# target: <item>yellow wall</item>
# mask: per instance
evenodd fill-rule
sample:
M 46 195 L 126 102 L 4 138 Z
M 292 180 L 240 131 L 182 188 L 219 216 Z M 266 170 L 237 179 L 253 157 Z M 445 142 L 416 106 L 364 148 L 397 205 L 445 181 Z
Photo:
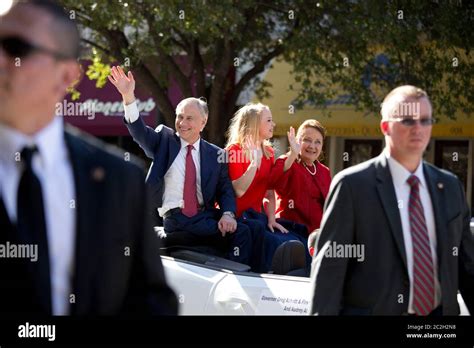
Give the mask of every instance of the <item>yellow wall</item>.
M 270 97 L 259 101 L 270 106 L 274 120 L 277 125 L 274 134 L 277 136 L 285 136 L 290 126 L 297 127 L 305 120 L 309 118 L 313 118 L 319 121 L 326 127 L 328 136 L 339 136 L 343 137 L 362 136 L 382 136 L 379 128 L 380 116 L 375 114 L 356 111 L 355 108 L 349 105 L 337 105 L 329 106 L 324 113 L 319 109 L 307 106 L 302 110 L 295 110 L 292 114 L 290 104 L 297 96 L 297 92 L 289 90 L 289 84 L 297 85 L 296 84 L 291 73 L 291 65 L 283 61 L 274 60 L 273 67 L 268 70 L 265 77 L 266 81 L 273 85 L 269 89 Z M 433 126 L 432 136 L 437 137 L 454 137 L 459 138 L 474 137 L 474 117 L 468 118 L 466 114 L 458 113 L 456 122 L 443 117 L 441 121 Z M 329 111 L 332 115 L 327 115 Z

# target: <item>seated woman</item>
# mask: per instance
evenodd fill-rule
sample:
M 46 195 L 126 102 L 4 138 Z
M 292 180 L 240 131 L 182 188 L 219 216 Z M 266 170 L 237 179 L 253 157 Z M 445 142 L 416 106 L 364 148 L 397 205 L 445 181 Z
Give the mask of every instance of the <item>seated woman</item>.
M 329 169 L 318 161 L 321 155 L 325 137 L 325 129 L 316 119 L 305 120 L 298 129 L 296 136 L 293 127 L 288 133 L 288 137 L 292 151 L 278 158 L 272 171 L 272 180 L 277 196 L 277 205 L 276 216 L 303 224 L 307 227 L 308 234 L 320 227 L 324 205 L 330 186 L 331 178 Z
M 297 234 L 294 229 L 290 231 L 279 223 L 275 217 L 275 195 L 269 179 L 274 161 L 274 152 L 268 139 L 273 136 L 273 130 L 275 126 L 270 109 L 266 105 L 260 104 L 248 104 L 237 111 L 232 120 L 228 131 L 227 158 L 229 165 L 229 174 L 236 194 L 237 208 L 237 217 L 252 229 L 260 228 L 265 237 L 264 244 L 264 253 L 262 261 L 262 272 L 268 272 L 271 267 L 273 254 L 279 245 L 288 240 L 299 240 L 306 245 L 306 238 L 305 233 Z M 294 227 L 294 224 L 290 224 L 286 227 Z M 299 229 L 305 231 L 304 226 Z

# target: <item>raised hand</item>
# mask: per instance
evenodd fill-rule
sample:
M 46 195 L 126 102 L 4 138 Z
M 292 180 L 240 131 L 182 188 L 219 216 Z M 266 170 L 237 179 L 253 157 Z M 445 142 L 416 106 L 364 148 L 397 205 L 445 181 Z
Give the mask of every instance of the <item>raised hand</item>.
M 298 141 L 295 136 L 295 131 L 293 127 L 290 127 L 290 129 L 288 133 L 287 131 L 288 142 L 289 142 L 291 154 L 296 157 L 299 153 L 301 148 L 301 144 Z
M 246 137 L 244 143 L 245 148 L 249 151 L 250 156 L 250 160 L 253 161 L 255 166 L 259 167 L 262 159 L 263 153 L 260 142 L 255 143 L 250 137 Z
M 121 67 L 117 66 L 111 68 L 111 73 L 108 77 L 109 81 L 114 85 L 122 96 L 126 104 L 132 103 L 135 99 L 134 93 L 135 87 L 135 81 L 133 75 L 131 71 L 128 72 L 128 75 L 126 75 Z

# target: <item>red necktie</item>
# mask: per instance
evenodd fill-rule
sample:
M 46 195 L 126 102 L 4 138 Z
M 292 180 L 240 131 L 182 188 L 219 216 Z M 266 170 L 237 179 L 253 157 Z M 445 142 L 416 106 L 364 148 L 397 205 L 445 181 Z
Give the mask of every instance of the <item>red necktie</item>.
M 184 207 L 181 212 L 186 216 L 191 217 L 197 214 L 198 201 L 197 198 L 196 172 L 196 168 L 192 156 L 192 150 L 194 149 L 193 145 L 187 145 L 187 150 L 185 170 L 185 176 L 183 196 L 184 198 Z
M 410 228 L 412 237 L 413 253 L 413 309 L 417 315 L 428 315 L 434 308 L 434 296 L 435 292 L 434 283 L 434 270 L 432 254 L 429 239 L 423 208 L 420 198 L 419 191 L 419 180 L 415 175 L 411 175 L 407 181 L 411 188 L 409 200 L 409 214 Z

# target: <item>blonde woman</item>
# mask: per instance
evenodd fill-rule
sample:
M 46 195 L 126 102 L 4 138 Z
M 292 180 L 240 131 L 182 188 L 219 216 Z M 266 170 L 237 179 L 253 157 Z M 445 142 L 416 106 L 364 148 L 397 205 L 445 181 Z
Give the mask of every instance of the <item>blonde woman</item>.
M 229 173 L 236 196 L 237 208 L 237 216 L 252 229 L 260 229 L 265 234 L 263 264 L 266 271 L 270 270 L 273 253 L 279 245 L 288 240 L 300 240 L 306 245 L 306 239 L 288 228 L 293 226 L 284 226 L 275 219 L 275 195 L 270 180 L 272 168 L 274 164 L 274 152 L 269 140 L 273 135 L 273 130 L 275 126 L 270 109 L 266 105 L 250 103 L 242 107 L 235 113 L 228 131 L 228 142 L 226 148 L 229 165 Z

